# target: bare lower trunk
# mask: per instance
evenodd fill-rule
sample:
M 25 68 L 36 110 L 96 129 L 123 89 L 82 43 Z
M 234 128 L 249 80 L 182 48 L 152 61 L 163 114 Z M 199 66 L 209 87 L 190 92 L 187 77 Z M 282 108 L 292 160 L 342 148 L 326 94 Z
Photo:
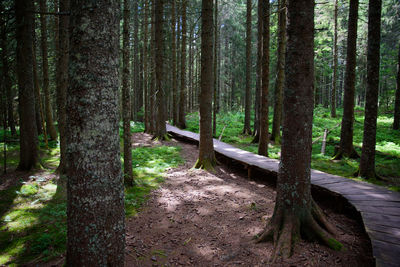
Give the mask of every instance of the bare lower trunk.
M 251 14 L 252 10 L 252 2 L 251 0 L 247 0 L 247 8 L 246 31 L 246 80 L 245 103 L 245 114 L 243 134 L 251 134 L 250 120 L 251 100 L 251 87 L 250 89 L 251 83 L 251 47 L 251 27 L 252 21 L 251 23 L 252 18 Z
M 378 106 L 379 78 L 380 54 L 380 33 L 382 0 L 369 1 L 368 39 L 367 70 L 367 81 L 366 96 L 365 111 L 364 128 L 362 152 L 360 164 L 360 176 L 367 179 L 372 179 L 376 177 L 375 170 L 375 159 L 376 137 L 376 130 Z
M 172 28 L 172 34 L 171 38 L 172 46 L 172 83 L 173 103 L 172 107 L 173 111 L 173 124 L 177 126 L 178 120 L 178 102 L 177 75 L 177 71 L 176 44 L 176 17 L 175 4 L 175 0 L 172 0 L 171 12 L 172 20 L 171 24 Z
M 337 23 L 338 25 L 338 1 L 334 0 L 334 34 L 333 55 L 333 73 L 332 80 L 331 101 L 331 117 L 334 118 L 336 117 L 336 93 L 337 89 L 336 86 L 337 76 L 338 56 L 337 48 L 338 28 Z
M 301 234 L 310 239 L 317 239 L 334 249 L 341 249 L 342 245 L 331 237 L 335 233 L 335 229 L 327 222 L 323 214 L 311 197 L 310 174 L 312 139 L 314 68 L 314 1 L 308 0 L 288 1 L 288 34 L 287 53 L 285 71 L 286 82 L 284 92 L 283 133 L 282 139 L 281 160 L 278 174 L 276 203 L 273 216 L 258 239 L 259 242 L 273 239 L 274 244 L 273 261 L 279 256 L 290 257 L 293 252 L 294 243 L 298 241 Z
M 258 27 L 257 36 L 257 50 L 256 81 L 255 100 L 255 104 L 254 115 L 255 113 L 254 122 L 254 138 L 251 143 L 258 143 L 259 139 L 260 114 L 260 101 L 261 97 L 262 73 L 262 55 L 263 51 L 262 46 L 262 32 L 263 28 L 262 23 L 262 0 L 258 0 L 258 22 L 257 29 Z
M 185 117 L 186 113 L 186 37 L 187 33 L 186 24 L 187 26 L 186 18 L 186 14 L 187 0 L 182 0 L 182 33 L 181 56 L 181 70 L 180 77 L 181 81 L 180 88 L 179 111 L 179 121 L 178 125 L 181 129 L 185 129 L 186 127 L 186 121 Z
M 397 74 L 397 87 L 395 101 L 395 108 L 394 117 L 393 128 L 394 130 L 398 130 L 400 125 L 400 43 L 399 45 L 398 59 Z

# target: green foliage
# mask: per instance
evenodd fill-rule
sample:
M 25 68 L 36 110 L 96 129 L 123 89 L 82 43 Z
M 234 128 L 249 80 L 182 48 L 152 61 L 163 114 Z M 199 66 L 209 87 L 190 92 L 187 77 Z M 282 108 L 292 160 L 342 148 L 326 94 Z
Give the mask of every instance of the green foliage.
M 334 147 L 340 143 L 340 125 L 342 114 L 342 109 L 337 110 L 337 118 L 331 118 L 329 109 L 321 107 L 317 107 L 314 111 L 313 128 L 313 140 L 323 135 L 325 129 L 330 130 L 325 155 L 321 155 L 321 139 L 313 145 L 311 167 L 328 173 L 354 179 L 353 175 L 359 167 L 359 160 L 349 159 L 346 158 L 339 161 L 333 161 Z M 387 184 L 376 180 L 368 181 L 380 185 L 386 185 L 390 190 L 400 191 L 400 132 L 392 130 L 393 117 L 386 114 L 378 115 L 377 127 L 376 160 L 376 170 L 378 174 L 388 180 Z M 231 144 L 250 152 L 257 153 L 258 149 L 258 144 L 251 144 L 252 138 L 253 137 L 242 135 L 244 114 L 240 112 L 222 113 L 217 116 L 217 139 L 225 125 L 226 126 L 221 141 Z M 361 150 L 363 134 L 364 109 L 360 107 L 356 107 L 355 112 L 354 137 L 354 144 L 358 153 L 361 154 Z M 199 130 L 197 113 L 192 113 L 187 116 L 188 131 L 198 132 Z M 280 155 L 280 145 L 269 144 L 269 157 L 279 159 Z M 272 114 L 270 114 L 270 121 L 272 121 Z

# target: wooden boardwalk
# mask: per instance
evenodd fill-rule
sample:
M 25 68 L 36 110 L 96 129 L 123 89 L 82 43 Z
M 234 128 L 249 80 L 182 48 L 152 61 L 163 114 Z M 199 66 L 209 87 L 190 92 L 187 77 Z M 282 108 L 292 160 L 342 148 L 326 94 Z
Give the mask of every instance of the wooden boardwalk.
M 312 170 L 311 175 L 311 181 L 312 185 L 321 187 L 331 192 L 341 195 L 360 213 L 365 229 L 371 240 L 373 255 L 376 261 L 376 266 L 400 267 L 400 193 L 394 192 L 381 187 L 366 183 L 354 181 L 346 178 L 329 174 L 316 170 Z M 214 148 L 216 152 L 226 157 L 242 164 L 250 171 L 254 168 L 262 170 L 265 172 L 277 174 L 279 166 L 279 161 L 245 151 L 214 139 Z M 182 130 L 167 124 L 167 131 L 174 136 L 184 140 L 196 143 L 199 141 L 199 134 Z

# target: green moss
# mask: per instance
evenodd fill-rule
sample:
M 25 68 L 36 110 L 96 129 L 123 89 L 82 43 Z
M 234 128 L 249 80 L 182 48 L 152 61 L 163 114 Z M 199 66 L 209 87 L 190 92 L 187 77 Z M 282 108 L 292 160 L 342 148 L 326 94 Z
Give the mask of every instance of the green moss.
M 337 239 L 329 238 L 328 241 L 328 246 L 332 249 L 336 251 L 340 251 L 345 249 L 344 248 L 343 244 L 336 240 Z

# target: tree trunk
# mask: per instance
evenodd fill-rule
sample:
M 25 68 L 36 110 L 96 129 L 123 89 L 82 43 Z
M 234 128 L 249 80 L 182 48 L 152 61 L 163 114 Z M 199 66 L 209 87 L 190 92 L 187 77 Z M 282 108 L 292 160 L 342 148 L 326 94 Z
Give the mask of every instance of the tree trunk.
M 213 147 L 212 126 L 212 109 L 211 111 L 213 93 L 212 89 L 213 83 L 213 28 L 214 21 L 213 16 L 213 0 L 202 0 L 202 12 L 201 19 L 202 23 L 201 32 L 201 90 L 199 99 L 200 103 L 200 134 L 199 153 L 199 157 L 194 167 L 213 171 L 216 164 L 216 160 Z
M 251 58 L 251 40 L 252 12 L 252 0 L 247 0 L 246 23 L 246 80 L 245 103 L 245 114 L 243 134 L 251 134 L 250 119 L 251 113 L 250 115 L 251 105 L 251 63 L 252 65 Z
M 275 87 L 274 98 L 275 100 L 274 105 L 273 128 L 272 126 L 271 140 L 275 141 L 279 145 L 281 137 L 280 130 L 282 118 L 282 111 L 283 91 L 285 75 L 285 62 L 286 40 L 286 0 L 279 0 L 279 7 L 278 20 L 279 26 L 278 35 L 277 68 L 277 77 Z
M 143 80 L 144 102 L 145 131 L 147 133 L 151 132 L 150 131 L 150 118 L 149 109 L 150 111 L 149 102 L 150 104 L 149 99 L 148 78 L 148 40 L 148 22 L 149 0 L 144 0 L 144 17 L 143 26 L 144 38 L 143 43 L 144 41 L 143 48 Z
M 400 43 L 399 46 L 398 60 L 397 73 L 397 87 L 395 99 L 395 107 L 393 127 L 394 130 L 398 130 L 400 125 Z
M 317 238 L 334 249 L 339 249 L 343 246 L 321 227 L 327 228 L 331 233 L 336 231 L 325 219 L 322 212 L 312 200 L 311 195 L 310 173 L 312 138 L 314 67 L 314 1 L 308 0 L 288 1 L 288 35 L 285 71 L 286 82 L 284 92 L 283 131 L 281 153 L 281 161 L 278 175 L 276 203 L 273 215 L 265 230 L 259 238 L 259 242 L 271 239 L 274 241 L 274 249 L 272 257 L 272 261 L 281 256 L 285 258 L 289 257 L 293 252 L 294 243 L 299 240 L 300 234 L 304 234 L 308 238 L 313 239 Z
M 331 117 L 334 118 L 336 117 L 336 90 L 337 92 L 336 86 L 337 76 L 338 56 L 337 47 L 338 29 L 338 25 L 337 27 L 338 21 L 338 0 L 334 0 L 334 34 L 333 55 L 333 74 L 332 79 L 331 100 Z
M 69 49 L 69 20 L 68 16 L 61 16 L 59 19 L 59 51 L 57 69 L 58 74 L 57 93 L 58 119 L 58 127 L 60 135 L 60 161 L 58 169 L 59 173 L 62 174 L 66 173 L 66 129 L 66 103 L 67 99 L 68 77 Z M 70 6 L 70 0 L 60 0 L 60 12 L 69 12 Z
M 150 65 L 149 63 L 150 71 L 150 81 L 149 110 L 149 133 L 154 134 L 156 129 L 156 122 L 155 117 L 156 119 L 155 105 L 156 95 L 155 97 L 156 92 L 155 87 L 155 2 L 158 0 L 151 0 L 151 27 L 150 32 L 151 30 L 150 45 Z
M 143 105 L 143 93 L 141 84 L 139 82 L 140 73 L 139 44 L 139 15 L 138 17 L 139 9 L 138 0 L 134 0 L 133 4 L 134 16 L 133 21 L 134 19 L 133 36 L 133 63 L 132 67 L 133 71 L 132 75 L 133 75 L 132 79 L 133 83 L 131 87 L 132 95 L 131 102 L 131 106 L 132 120 L 133 118 L 137 121 L 143 121 L 143 117 L 141 112 Z
M 129 84 L 130 76 L 130 67 L 129 63 L 130 59 L 130 35 L 129 31 L 130 27 L 130 9 L 128 0 L 124 0 L 123 19 L 123 46 L 122 65 L 123 69 L 122 78 L 122 106 L 123 128 L 123 135 L 124 143 L 123 147 L 124 155 L 124 183 L 129 186 L 133 185 L 132 158 L 132 146 L 130 126 L 131 111 L 130 96 L 130 88 Z
M 261 87 L 262 83 L 262 62 L 263 46 L 262 48 L 263 42 L 263 37 L 262 30 L 263 32 L 262 9 L 262 0 L 258 0 L 258 22 L 257 29 L 258 27 L 257 36 L 257 48 L 256 79 L 255 101 L 254 120 L 254 138 L 251 143 L 259 143 L 260 112 Z
M 16 20 L 17 60 L 17 72 L 19 96 L 20 139 L 20 159 L 18 167 L 19 170 L 28 171 L 37 166 L 39 161 L 38 150 L 38 144 L 35 111 L 35 102 L 33 78 L 33 69 L 32 42 L 33 20 L 32 13 L 29 11 L 33 10 L 33 0 L 15 0 Z
M 16 132 L 14 114 L 14 93 L 12 89 L 12 83 L 9 71 L 10 71 L 10 66 L 8 59 L 8 42 L 6 25 L 6 21 L 1 21 L 1 45 L 2 51 L 1 55 L 2 65 L 2 69 L 1 69 L 3 77 L 3 84 L 5 91 L 6 102 L 5 113 L 6 119 L 11 131 L 11 136 L 16 136 Z
M 68 190 L 67 223 L 68 228 L 66 266 L 124 266 L 125 238 L 124 192 L 120 158 L 119 133 L 118 93 L 119 81 L 118 77 L 119 57 L 119 15 L 120 9 L 119 0 L 108 0 L 86 1 L 72 0 L 70 15 L 70 44 L 69 85 L 67 99 L 67 167 Z
M 156 99 L 157 103 L 156 112 L 157 110 L 156 117 L 157 122 L 156 125 L 155 138 L 162 140 L 166 139 L 167 137 L 165 118 L 166 110 L 165 106 L 166 101 L 165 97 L 164 84 L 165 80 L 163 75 L 164 53 L 164 39 L 163 20 L 163 16 L 164 0 L 157 0 L 155 3 L 155 70 L 156 92 Z
M 380 57 L 380 40 L 381 16 L 382 0 L 369 1 L 368 36 L 367 73 L 367 83 L 366 94 L 365 113 L 364 128 L 362 152 L 360 164 L 360 170 L 359 175 L 366 179 L 372 179 L 376 177 L 375 170 L 375 159 L 376 137 L 376 130 L 378 106 L 379 77 Z
M 214 82 L 213 89 L 214 87 L 213 94 L 213 134 L 215 137 L 216 133 L 217 121 L 218 104 L 217 100 L 218 92 L 217 88 L 218 78 L 218 52 L 217 54 L 218 45 L 218 0 L 215 0 L 214 9 L 214 23 L 215 21 L 214 28 L 214 48 L 213 69 L 213 76 Z
M 259 139 L 258 154 L 261 155 L 268 156 L 268 145 L 269 141 L 268 122 L 268 101 L 269 79 L 269 47 L 270 35 L 269 25 L 270 19 L 269 8 L 269 4 L 267 1 L 263 1 L 262 5 L 263 37 L 263 41 L 262 70 L 262 77 L 260 109 L 260 130 Z
M 186 113 L 186 41 L 187 29 L 186 24 L 187 26 L 186 18 L 187 0 L 182 0 L 182 33 L 181 56 L 181 72 L 180 77 L 181 81 L 180 88 L 179 111 L 179 121 L 178 125 L 181 129 L 185 129 L 186 127 L 186 121 L 185 117 Z
M 172 34 L 171 38 L 172 46 L 172 77 L 172 81 L 173 103 L 173 124 L 177 126 L 178 120 L 178 99 L 177 78 L 177 71 L 176 42 L 176 15 L 175 4 L 175 0 L 172 0 L 171 13 Z
M 358 155 L 354 148 L 353 143 L 354 114 L 355 79 L 356 59 L 357 28 L 359 0 L 350 0 L 350 5 L 348 27 L 347 50 L 346 65 L 344 87 L 343 112 L 341 127 L 340 147 L 334 158 L 339 159 L 344 156 L 357 159 Z
M 46 128 L 48 133 L 51 140 L 57 140 L 57 132 L 53 122 L 52 109 L 50 101 L 49 82 L 49 72 L 48 57 L 47 34 L 47 25 L 45 12 L 47 12 L 46 0 L 39 0 L 40 7 L 40 11 L 42 14 L 40 15 L 41 29 L 41 38 L 42 58 L 43 90 L 45 101 L 45 110 Z

